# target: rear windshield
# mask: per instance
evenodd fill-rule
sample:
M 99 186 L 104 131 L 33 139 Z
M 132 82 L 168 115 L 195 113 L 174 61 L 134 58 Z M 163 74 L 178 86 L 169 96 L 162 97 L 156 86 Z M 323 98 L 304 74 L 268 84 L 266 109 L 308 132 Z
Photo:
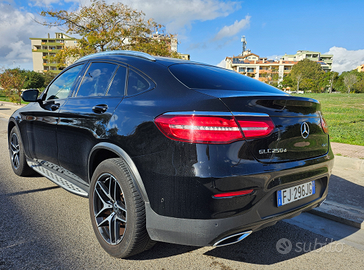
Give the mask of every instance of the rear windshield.
M 197 64 L 176 64 L 169 67 L 172 74 L 185 85 L 190 88 L 197 89 L 231 90 L 248 91 L 269 92 L 278 90 L 273 87 L 267 85 L 267 84 L 259 82 L 259 81 L 240 74 L 236 72 L 221 68 L 212 66 L 201 65 Z

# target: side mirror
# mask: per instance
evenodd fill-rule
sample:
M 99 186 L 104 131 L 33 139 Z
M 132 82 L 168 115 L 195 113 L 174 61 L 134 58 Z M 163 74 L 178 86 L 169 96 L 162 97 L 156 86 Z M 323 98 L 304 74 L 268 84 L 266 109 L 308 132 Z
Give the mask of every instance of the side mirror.
M 26 90 L 22 92 L 21 98 L 26 102 L 36 102 L 38 100 L 38 96 L 39 92 L 37 89 L 28 89 L 30 90 Z

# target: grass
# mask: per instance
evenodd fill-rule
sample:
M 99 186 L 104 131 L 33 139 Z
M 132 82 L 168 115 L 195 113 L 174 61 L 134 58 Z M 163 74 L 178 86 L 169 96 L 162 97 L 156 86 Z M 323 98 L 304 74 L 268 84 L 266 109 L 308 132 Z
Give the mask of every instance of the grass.
M 336 93 L 330 94 L 324 93 L 322 94 L 311 94 L 297 95 L 315 99 L 321 102 L 321 108 L 329 127 L 330 139 L 332 142 L 336 142 L 364 146 L 364 94 L 340 94 Z
M 4 95 L 2 91 L 0 91 L 0 101 L 3 101 L 10 102 L 9 98 L 6 96 L 5 97 L 5 93 Z
M 3 92 L 4 91 L 0 91 L 0 103 L 1 101 L 8 102 L 13 102 L 9 99 L 10 98 L 6 96 Z M 21 104 L 27 104 L 30 102 L 24 102 L 22 99 Z

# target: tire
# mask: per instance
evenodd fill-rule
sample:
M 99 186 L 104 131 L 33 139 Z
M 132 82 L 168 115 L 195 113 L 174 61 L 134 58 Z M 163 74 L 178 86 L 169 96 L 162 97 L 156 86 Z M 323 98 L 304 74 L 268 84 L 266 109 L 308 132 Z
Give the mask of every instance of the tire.
M 100 244 L 106 252 L 115 257 L 124 258 L 132 256 L 142 252 L 147 249 L 151 248 L 154 243 L 149 237 L 146 228 L 145 206 L 143 201 L 134 184 L 132 175 L 126 163 L 120 158 L 106 159 L 98 165 L 92 177 L 89 195 L 89 206 L 92 225 L 96 236 Z
M 20 176 L 29 176 L 35 173 L 34 170 L 29 167 L 26 161 L 26 159 L 22 142 L 19 130 L 15 125 L 11 130 L 9 137 L 8 143 L 10 158 L 11 165 L 14 172 L 16 174 Z

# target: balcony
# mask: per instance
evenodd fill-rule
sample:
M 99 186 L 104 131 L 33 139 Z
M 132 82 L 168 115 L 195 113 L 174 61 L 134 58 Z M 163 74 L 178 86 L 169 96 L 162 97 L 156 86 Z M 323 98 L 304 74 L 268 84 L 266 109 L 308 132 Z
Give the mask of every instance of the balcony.
M 40 53 L 48 52 L 48 49 L 32 49 L 32 52 L 42 52 Z
M 58 63 L 44 63 L 45 66 L 50 67 L 57 67 L 58 65 Z
M 268 69 L 260 69 L 259 72 L 259 74 L 266 73 L 270 73 L 268 74 L 272 73 L 272 70 Z

